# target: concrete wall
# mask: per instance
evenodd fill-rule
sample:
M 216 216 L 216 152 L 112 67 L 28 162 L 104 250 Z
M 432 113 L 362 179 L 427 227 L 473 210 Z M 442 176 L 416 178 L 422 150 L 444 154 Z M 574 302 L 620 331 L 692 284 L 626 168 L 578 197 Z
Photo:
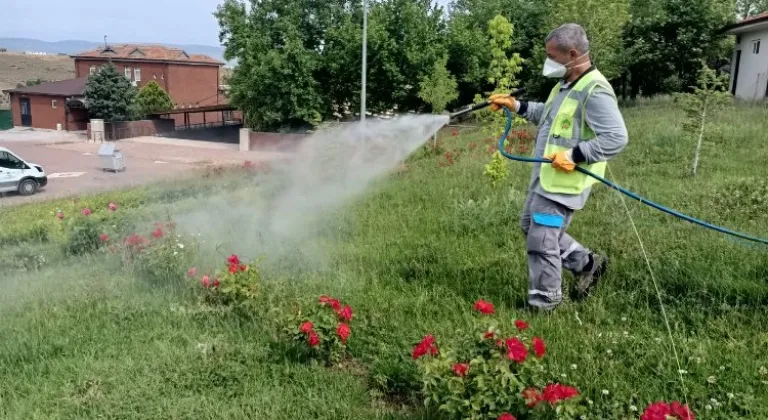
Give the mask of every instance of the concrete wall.
M 736 51 L 741 51 L 741 58 L 739 68 L 739 74 L 737 80 L 735 96 L 741 99 L 750 100 L 759 100 L 766 97 L 766 90 L 768 86 L 768 29 L 763 29 L 759 30 L 740 34 L 741 38 L 739 43 L 735 47 L 731 63 L 731 75 L 729 89 L 733 88 L 734 77 L 736 68 Z M 758 54 L 753 53 L 753 42 L 760 39 L 760 49 Z
M 173 120 L 160 119 L 154 120 L 125 121 L 121 122 L 105 122 L 105 127 L 104 140 L 117 140 L 127 138 L 142 136 L 150 136 L 172 132 L 174 128 Z M 87 137 L 91 140 L 90 122 L 87 125 Z
M 240 151 L 247 151 L 257 150 L 266 151 L 270 151 L 289 152 L 294 150 L 305 140 L 310 136 L 303 134 L 273 133 L 263 132 L 256 132 L 243 128 L 240 131 Z

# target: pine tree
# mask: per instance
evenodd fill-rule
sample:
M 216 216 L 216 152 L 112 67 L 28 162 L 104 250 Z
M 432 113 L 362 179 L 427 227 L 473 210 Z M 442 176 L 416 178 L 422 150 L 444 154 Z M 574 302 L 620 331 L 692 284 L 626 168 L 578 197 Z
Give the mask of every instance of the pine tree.
M 88 77 L 85 89 L 85 95 L 90 118 L 101 119 L 108 121 L 127 121 L 135 119 L 137 114 L 135 102 L 136 90 L 129 80 L 118 72 L 113 64 L 109 63 L 100 67 L 98 71 Z

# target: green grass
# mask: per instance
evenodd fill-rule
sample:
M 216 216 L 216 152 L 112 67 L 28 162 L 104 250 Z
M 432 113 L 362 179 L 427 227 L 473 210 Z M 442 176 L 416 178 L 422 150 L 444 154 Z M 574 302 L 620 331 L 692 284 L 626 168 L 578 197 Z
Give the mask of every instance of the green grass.
M 417 152 L 408 163 L 408 170 L 381 182 L 363 198 L 332 217 L 315 240 L 327 247 L 327 263 L 315 271 L 288 261 L 293 270 L 270 270 L 260 308 L 249 320 L 225 312 L 200 310 L 188 292 L 152 285 L 105 254 L 74 259 L 63 252 L 56 208 L 73 215 L 86 204 L 97 210 L 93 216 L 106 218 L 106 202 L 119 201 L 121 223 L 151 223 L 169 208 L 192 208 L 205 193 L 220 190 L 230 197 L 248 196 L 236 177 L 211 178 L 180 185 L 165 185 L 1 210 L 0 287 L 0 419 L 122 418 L 230 419 L 425 419 L 419 403 L 410 349 L 427 332 L 446 342 L 469 324 L 472 304 L 479 298 L 491 300 L 508 324 L 523 316 L 547 343 L 549 369 L 593 401 L 593 418 L 634 418 L 651 400 L 688 400 L 700 419 L 768 418 L 768 332 L 768 251 L 680 221 L 599 186 L 585 209 L 576 215 L 570 233 L 590 247 L 612 257 L 612 269 L 595 296 L 584 304 L 569 303 L 549 316 L 524 311 L 527 280 L 525 245 L 517 223 L 531 167 L 509 162 L 510 177 L 503 187 L 492 188 L 482 174 L 489 157 L 482 146 L 470 152 L 467 144 L 484 140 L 483 134 L 464 129 L 454 138 L 448 129 L 442 136 L 448 147 L 464 149 L 455 166 L 439 167 L 440 158 Z M 681 114 L 670 103 L 648 103 L 623 109 L 631 137 L 627 151 L 610 165 L 609 178 L 659 203 L 702 219 L 759 236 L 768 236 L 767 121 L 764 109 L 744 107 L 719 114 L 703 150 L 698 176 L 689 176 L 694 144 L 682 136 Z M 354 306 L 357 323 L 350 349 L 357 361 L 355 369 L 330 369 L 302 364 L 286 355 L 274 341 L 278 322 L 269 309 L 289 307 L 298 298 L 312 299 L 319 294 L 333 294 Z M 644 245 L 661 294 L 679 358 L 678 366 L 653 282 L 625 207 L 625 202 Z M 215 257 L 201 254 L 202 266 Z

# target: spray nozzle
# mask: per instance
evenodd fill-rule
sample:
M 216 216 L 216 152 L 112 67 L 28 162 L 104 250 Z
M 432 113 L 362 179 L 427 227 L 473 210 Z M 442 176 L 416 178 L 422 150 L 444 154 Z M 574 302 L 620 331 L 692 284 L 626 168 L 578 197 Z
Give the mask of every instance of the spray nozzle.
M 486 101 L 473 105 L 469 105 L 458 111 L 449 114 L 450 122 L 458 122 L 464 120 L 469 114 L 473 112 L 484 108 L 490 105 L 492 103 L 487 100 Z M 525 92 L 525 88 L 520 88 L 510 93 L 511 96 L 516 97 L 520 96 Z

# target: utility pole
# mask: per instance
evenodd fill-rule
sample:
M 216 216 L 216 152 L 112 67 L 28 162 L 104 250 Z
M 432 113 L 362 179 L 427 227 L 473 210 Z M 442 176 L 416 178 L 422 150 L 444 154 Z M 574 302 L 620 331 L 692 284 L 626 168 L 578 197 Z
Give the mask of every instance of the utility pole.
M 368 0 L 363 0 L 363 24 L 362 47 L 362 74 L 361 97 L 361 122 L 364 122 L 366 117 L 366 84 L 367 62 L 367 18 Z

